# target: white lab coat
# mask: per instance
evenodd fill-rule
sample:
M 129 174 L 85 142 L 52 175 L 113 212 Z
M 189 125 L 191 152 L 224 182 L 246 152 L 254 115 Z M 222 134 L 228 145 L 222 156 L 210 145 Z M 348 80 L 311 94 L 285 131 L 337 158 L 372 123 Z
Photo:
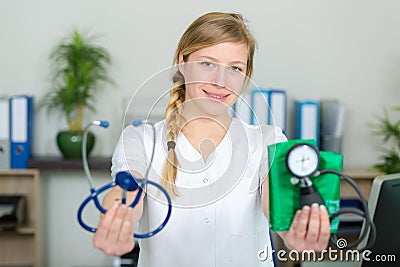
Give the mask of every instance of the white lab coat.
M 179 166 L 176 184 L 179 194 L 174 200 L 171 217 L 165 228 L 158 234 L 148 239 L 139 240 L 140 250 L 139 267 L 162 267 L 247 266 L 273 266 L 268 222 L 263 214 L 261 204 L 261 183 L 268 171 L 267 145 L 287 140 L 281 130 L 272 126 L 250 126 L 234 118 L 225 137 L 205 162 L 200 154 L 189 142 L 182 133 L 177 137 L 175 150 L 178 156 Z M 113 154 L 112 165 L 112 176 L 123 170 L 134 170 L 144 175 L 148 166 L 153 143 L 151 126 L 142 125 L 137 127 L 128 126 L 123 132 Z M 167 209 L 164 196 L 152 186 L 148 186 L 148 193 L 145 199 L 143 216 L 139 222 L 139 231 L 143 233 L 156 228 L 164 219 Z M 166 124 L 164 120 L 155 125 L 157 135 L 154 160 L 148 178 L 159 183 L 167 152 L 165 133 Z M 261 261 L 258 256 L 259 252 L 267 248 L 269 255 L 267 260 Z

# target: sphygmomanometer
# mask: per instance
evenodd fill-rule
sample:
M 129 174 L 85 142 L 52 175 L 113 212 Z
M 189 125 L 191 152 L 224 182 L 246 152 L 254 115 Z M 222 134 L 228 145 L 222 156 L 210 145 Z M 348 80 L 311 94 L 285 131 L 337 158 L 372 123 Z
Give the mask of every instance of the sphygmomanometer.
M 362 192 L 352 178 L 342 172 L 343 159 L 343 155 L 330 151 L 319 151 L 315 145 L 314 140 L 301 140 L 296 139 L 268 146 L 269 164 L 270 170 L 269 177 L 270 199 L 270 224 L 273 231 L 288 231 L 296 211 L 305 205 L 311 205 L 315 203 L 326 206 L 330 217 L 331 242 L 336 244 L 338 239 L 337 232 L 339 225 L 339 216 L 343 214 L 355 214 L 364 218 L 366 227 L 363 228 L 358 239 L 347 246 L 349 248 L 358 246 L 371 231 L 371 237 L 367 245 L 362 250 L 369 248 L 373 243 L 375 238 L 376 232 L 374 224 L 369 214 L 368 209 L 367 202 Z M 352 186 L 358 195 L 363 209 L 352 207 L 340 208 L 340 179 L 341 177 Z

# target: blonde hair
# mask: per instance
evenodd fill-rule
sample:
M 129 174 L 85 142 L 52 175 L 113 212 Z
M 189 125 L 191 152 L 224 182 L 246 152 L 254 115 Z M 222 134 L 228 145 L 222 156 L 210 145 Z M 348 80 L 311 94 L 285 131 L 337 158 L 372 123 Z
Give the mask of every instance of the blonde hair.
M 246 71 L 246 77 L 251 78 L 253 71 L 253 59 L 256 46 L 256 42 L 246 25 L 245 21 L 241 15 L 236 13 L 230 13 L 212 12 L 203 15 L 194 21 L 186 30 L 183 34 L 178 44 L 174 58 L 175 65 L 179 62 L 179 56 L 182 55 L 185 62 L 190 54 L 200 49 L 225 42 L 243 43 L 247 44 L 248 53 Z M 185 100 L 185 82 L 183 76 L 178 69 L 173 78 L 174 87 L 170 90 L 170 99 L 165 113 L 167 125 L 167 141 L 175 141 L 180 131 L 185 120 L 182 115 L 182 104 Z M 164 166 L 162 184 L 167 191 L 173 195 L 178 195 L 175 184 L 177 173 L 178 160 L 174 149 L 168 149 L 166 162 Z

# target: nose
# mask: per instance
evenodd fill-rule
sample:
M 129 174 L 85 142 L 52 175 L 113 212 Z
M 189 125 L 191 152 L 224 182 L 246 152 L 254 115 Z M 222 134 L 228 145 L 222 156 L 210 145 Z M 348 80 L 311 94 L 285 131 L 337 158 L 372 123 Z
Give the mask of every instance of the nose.
M 226 87 L 227 83 L 227 66 L 223 65 L 218 65 L 217 71 L 214 73 L 214 77 L 212 83 L 217 86 L 220 87 Z

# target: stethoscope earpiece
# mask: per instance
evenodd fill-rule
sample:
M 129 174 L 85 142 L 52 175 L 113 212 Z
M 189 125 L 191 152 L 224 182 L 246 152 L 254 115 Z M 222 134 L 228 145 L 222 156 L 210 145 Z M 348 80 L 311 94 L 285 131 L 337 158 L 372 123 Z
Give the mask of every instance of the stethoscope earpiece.
M 94 124 L 100 126 L 104 128 L 108 128 L 109 126 L 109 122 L 107 121 L 93 121 Z

